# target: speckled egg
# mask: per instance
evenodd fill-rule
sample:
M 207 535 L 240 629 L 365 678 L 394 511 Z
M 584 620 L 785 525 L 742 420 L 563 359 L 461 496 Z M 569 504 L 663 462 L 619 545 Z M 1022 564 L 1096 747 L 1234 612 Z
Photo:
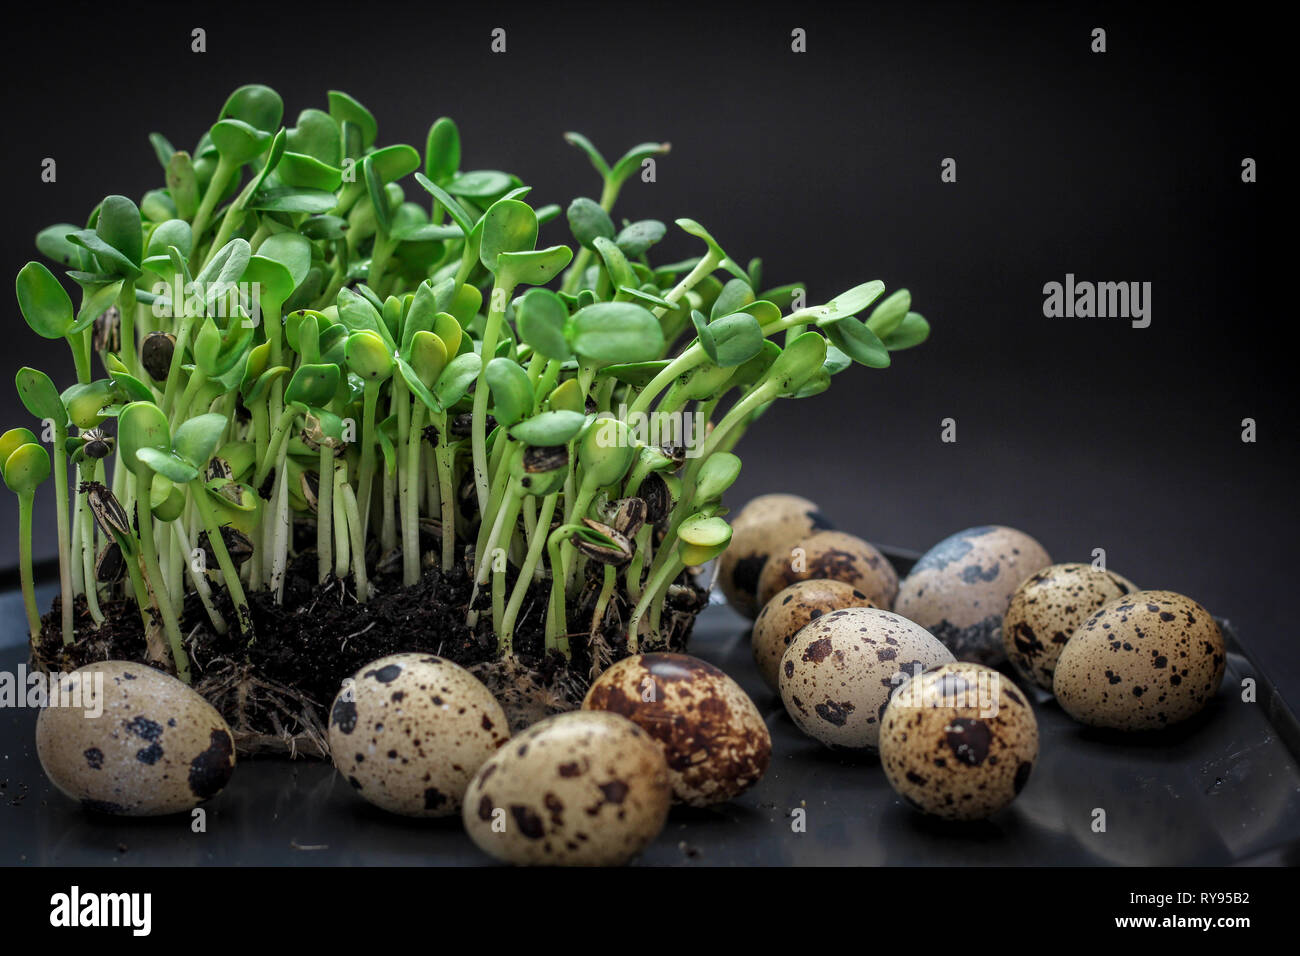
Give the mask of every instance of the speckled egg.
M 654 840 L 663 827 L 672 801 L 671 778 L 660 747 L 635 723 L 614 713 L 578 710 L 545 719 L 514 738 L 478 770 L 466 794 L 463 821 L 468 834 L 481 849 L 499 860 L 521 865 L 616 865 L 626 863 Z
M 689 655 L 673 653 L 649 653 L 628 657 L 612 665 L 593 683 L 583 703 L 583 709 L 617 713 L 637 723 L 661 748 L 670 771 L 675 801 L 700 807 L 730 800 L 757 782 L 766 770 L 771 756 L 771 737 L 760 712 L 740 686 L 719 668 Z
M 90 664 L 71 672 L 52 688 L 50 704 L 41 710 L 36 727 L 37 754 L 48 777 L 59 790 L 91 810 L 131 816 L 153 816 L 186 811 L 221 792 L 233 772 L 236 760 L 232 731 L 217 710 L 186 684 L 146 665 L 122 660 Z
M 1026 785 L 1038 755 L 1038 728 L 1032 706 L 1011 679 L 985 666 L 965 662 L 937 666 L 902 686 L 891 699 L 883 717 L 880 736 L 880 759 L 890 786 L 912 806 L 928 814 L 955 820 L 982 819 L 1008 806 Z
M 1027 679 L 1050 691 L 1057 659 L 1076 628 L 1105 603 L 1136 590 L 1136 586 L 1118 574 L 1083 563 L 1054 564 L 1031 575 L 1017 589 L 1003 618 L 1002 629 L 1004 652 L 1019 673 Z
M 779 674 L 782 657 L 797 632 L 810 622 L 827 613 L 847 607 L 874 607 L 873 602 L 861 591 L 848 583 L 824 579 L 811 579 L 793 584 L 779 592 L 765 605 L 754 623 L 751 640 L 754 660 L 765 682 L 774 690 L 779 689 Z
M 489 690 L 467 670 L 452 662 L 428 653 L 400 653 L 381 658 L 360 669 L 336 696 L 330 714 L 329 739 L 333 764 L 364 799 L 386 810 L 408 816 L 434 817 L 458 814 L 468 783 L 480 767 L 510 737 L 505 712 Z
M 732 608 L 752 620 L 762 607 L 757 598 L 759 576 L 768 558 L 775 552 L 787 552 L 794 543 L 818 530 L 829 529 L 831 525 L 814 503 L 805 498 L 787 494 L 766 494 L 751 500 L 732 520 L 732 539 L 719 560 L 718 583 Z
M 878 608 L 891 609 L 899 588 L 898 576 L 892 565 L 874 546 L 862 539 L 846 533 L 834 531 L 821 531 L 801 539 L 781 551 L 772 554 L 760 573 L 758 591 L 759 606 L 765 606 L 782 590 L 799 581 L 813 579 L 826 579 L 843 581 L 863 592 Z
M 1183 721 L 1200 711 L 1217 694 L 1225 668 L 1225 644 L 1220 628 L 1206 609 L 1182 594 L 1163 590 L 1136 591 L 1103 605 L 1076 630 L 1059 657 L 1054 676 L 1054 692 L 1063 709 L 1078 721 L 1096 726 L 1129 731 L 1158 729 Z
M 895 610 L 929 630 L 950 648 L 957 659 L 996 666 L 1005 660 L 1002 636 L 1002 619 L 1018 586 L 1030 575 L 1052 564 L 1049 555 L 1036 540 L 1020 531 L 1002 526 L 981 526 L 956 533 L 934 546 L 918 561 L 899 589 Z
M 952 655 L 940 642 L 922 628 L 895 613 L 877 608 L 853 607 L 834 611 L 811 622 L 797 633 L 782 658 L 779 687 L 786 710 L 802 732 L 834 749 L 874 750 L 879 742 L 880 720 L 893 689 L 930 666 L 953 661 Z

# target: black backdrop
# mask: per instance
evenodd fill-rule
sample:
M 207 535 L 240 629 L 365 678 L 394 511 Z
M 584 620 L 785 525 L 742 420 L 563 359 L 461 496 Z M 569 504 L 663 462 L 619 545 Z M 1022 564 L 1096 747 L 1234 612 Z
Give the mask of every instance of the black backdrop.
M 616 213 L 703 221 L 738 260 L 763 255 L 770 280 L 807 282 L 815 300 L 872 277 L 909 289 L 935 329 L 932 340 L 885 371 L 850 370 L 822 397 L 777 405 L 739 448 L 746 465 L 733 501 L 781 489 L 813 497 L 840 526 L 876 541 L 922 550 L 952 531 L 984 522 L 1013 524 L 1037 536 L 1057 560 L 1085 560 L 1104 547 L 1111 566 L 1145 586 L 1179 589 L 1231 619 L 1294 704 L 1300 697 L 1300 657 L 1294 650 L 1296 409 L 1288 349 L 1275 339 L 1292 318 L 1281 306 L 1281 257 L 1258 237 L 1281 212 L 1283 169 L 1274 131 L 1285 121 L 1273 75 L 1285 61 L 1266 19 L 1198 18 L 1191 8 L 1009 5 L 724 6 L 609 2 L 601 5 L 337 4 L 74 9 L 60 4 L 18 14 L 6 32 L 3 271 L 10 276 L 34 253 L 30 238 L 51 221 L 79 221 L 106 192 L 139 196 L 162 181 L 146 135 L 155 129 L 189 149 L 237 84 L 264 81 L 283 93 L 288 118 L 338 87 L 355 95 L 379 116 L 381 142 L 422 142 L 432 118 L 452 114 L 463 132 L 465 168 L 502 168 L 524 175 L 540 204 L 598 192 L 594 171 L 560 133 L 580 129 L 610 154 L 647 139 L 672 141 L 654 184 L 630 183 Z M 1070 273 L 1081 279 L 1152 282 L 1152 326 L 1135 330 L 1123 319 L 1044 318 L 1042 285 Z M 1 370 L 7 382 L 22 363 L 72 374 L 65 347 L 30 335 L 11 300 Z M 15 562 L 12 507 L 4 506 L 2 565 Z M 28 421 L 7 385 L 0 392 L 4 424 Z M 661 247 L 664 257 L 693 255 L 692 241 L 678 236 Z M 207 29 L 208 53 L 190 53 L 191 28 Z M 1241 182 L 1242 158 L 1259 161 L 1260 183 Z M 1093 27 L 1107 29 L 1107 53 L 1089 52 Z M 40 183 L 42 158 L 57 159 L 57 183 Z M 507 53 L 489 52 L 492 28 L 507 30 Z M 1257 419 L 1259 441 L 1241 442 L 1241 420 Z M 940 161 L 955 158 L 958 182 L 940 182 Z M 808 53 L 790 52 L 793 28 L 806 29 Z M 940 421 L 955 418 L 957 442 L 940 442 Z M 52 554 L 52 535 L 42 535 L 37 555 Z M 569 241 L 559 223 L 543 239 Z

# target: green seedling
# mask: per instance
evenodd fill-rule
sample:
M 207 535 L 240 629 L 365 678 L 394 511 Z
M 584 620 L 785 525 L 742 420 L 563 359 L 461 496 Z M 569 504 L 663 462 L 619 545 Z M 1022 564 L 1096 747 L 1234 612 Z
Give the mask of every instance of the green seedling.
M 74 378 L 61 394 L 47 374 L 25 367 L 15 379 L 22 401 L 41 426 L 0 436 L 0 469 L 19 498 L 25 608 L 34 637 L 40 626 L 29 581 L 33 489 L 54 470 L 63 641 L 75 641 L 73 601 L 83 594 L 92 621 L 133 600 L 155 652 L 189 677 L 181 633 L 227 629 L 217 592 L 226 590 L 239 632 L 253 642 L 253 601 L 283 601 L 290 564 L 311 541 L 321 589 L 348 583 L 360 603 L 405 588 L 441 585 L 458 566 L 467 568 L 502 655 L 513 656 L 521 629 L 542 627 L 548 651 L 568 656 L 574 639 L 595 641 L 619 620 L 631 648 L 657 646 L 681 620 L 661 621 L 668 594 L 690 584 L 689 569 L 714 559 L 730 539 L 723 500 L 741 472 L 736 443 L 774 401 L 816 396 L 853 365 L 880 369 L 930 334 L 908 291 L 869 281 L 815 305 L 801 284 L 766 285 L 761 261 L 732 255 L 696 220 L 621 219 L 614 210 L 621 191 L 649 161 L 662 162 L 668 144 L 644 142 L 611 163 L 581 134 L 567 134 L 601 178 L 592 196 L 534 206 L 532 187 L 507 171 L 462 168 L 461 133 L 446 116 L 431 123 L 421 149 L 383 142 L 374 113 L 341 90 L 286 120 L 280 95 L 262 85 L 235 89 L 192 150 L 176 150 L 161 134 L 150 137 L 163 176 L 104 199 L 82 221 L 43 229 L 36 245 L 82 292 L 77 304 L 46 265 L 27 263 L 14 286 L 23 320 L 41 337 L 68 341 Z M 696 242 L 698 254 L 679 262 L 659 262 L 658 245 L 677 231 Z M 690 417 L 694 429 L 666 437 L 652 426 Z M 473 600 L 462 612 L 484 640 L 488 628 Z M 69 458 L 79 479 L 75 495 L 68 488 Z

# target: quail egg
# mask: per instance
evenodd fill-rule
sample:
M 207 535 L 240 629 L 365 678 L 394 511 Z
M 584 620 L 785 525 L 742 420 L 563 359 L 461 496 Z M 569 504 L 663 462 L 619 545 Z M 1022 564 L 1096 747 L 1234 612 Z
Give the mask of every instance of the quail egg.
M 499 860 L 520 865 L 615 865 L 626 863 L 652 842 L 664 826 L 672 800 L 670 774 L 660 747 L 635 723 L 614 713 L 578 710 L 545 719 L 515 737 L 484 763 L 468 787 L 462 816 L 466 830 L 478 847 Z
M 718 583 L 732 608 L 747 618 L 753 619 L 762 606 L 757 600 L 758 578 L 769 556 L 775 552 L 785 552 L 797 541 L 819 530 L 829 529 L 831 525 L 813 502 L 798 496 L 786 494 L 766 494 L 752 500 L 732 519 L 732 539 L 719 560 Z
M 760 573 L 758 591 L 760 608 L 770 602 L 778 592 L 798 581 L 817 578 L 843 581 L 863 592 L 878 608 L 891 609 L 898 591 L 898 577 L 892 565 L 874 546 L 860 538 L 838 531 L 821 531 L 796 541 L 789 547 L 772 554 Z
M 1106 603 L 1076 630 L 1059 657 L 1054 676 L 1054 690 L 1059 704 L 1076 720 L 1096 726 L 1129 731 L 1159 729 L 1182 721 L 1202 710 L 1219 689 L 1225 667 L 1225 645 L 1221 629 L 1206 609 L 1188 597 L 1166 590 L 1137 591 Z
M 82 666 L 51 686 L 50 701 L 37 718 L 36 739 L 38 757 L 53 785 L 91 810 L 131 816 L 161 815 L 189 810 L 223 790 L 237 762 L 231 729 L 216 709 L 183 682 L 143 664 L 121 661 L 108 661 Z
M 884 713 L 880 734 L 880 757 L 887 779 L 896 792 L 917 809 L 942 818 L 961 820 L 982 819 L 1009 805 L 1026 785 L 1038 754 L 1038 728 L 1032 707 L 1012 680 L 985 666 L 963 662 L 938 666 L 907 682 L 895 693 Z
M 583 703 L 584 710 L 613 712 L 631 719 L 660 746 L 669 767 L 674 797 L 678 802 L 701 807 L 730 800 L 757 782 L 766 770 L 771 756 L 771 736 L 757 707 L 737 683 L 717 667 L 689 655 L 673 653 L 649 653 L 628 657 L 612 665 L 593 683 Z
M 465 790 L 475 772 L 510 737 L 506 717 L 500 704 L 480 681 L 459 665 L 428 653 L 400 653 L 377 659 L 357 672 L 336 696 L 330 714 L 329 739 L 333 764 L 364 799 L 388 811 L 411 816 L 434 817 L 459 813 Z
M 921 557 L 900 587 L 895 610 L 929 630 L 951 649 L 956 658 L 997 667 L 1005 658 L 1002 636 L 1002 618 L 1017 587 L 1031 574 L 1051 564 L 1051 558 L 1037 541 L 1020 531 L 1002 526 L 982 526 L 959 532 L 938 543 Z
M 897 614 L 877 608 L 854 607 L 837 610 L 812 621 L 797 633 L 782 658 L 779 687 L 786 710 L 801 731 L 833 749 L 874 750 L 878 744 L 881 718 L 893 688 L 930 666 L 953 661 L 950 651 L 924 629 Z
M 797 632 L 812 620 L 832 611 L 848 607 L 875 607 L 873 603 L 862 591 L 844 582 L 825 579 L 812 579 L 797 582 L 779 592 L 765 605 L 754 623 L 751 640 L 754 660 L 765 682 L 774 690 L 779 689 L 779 674 L 782 657 Z
M 1031 575 L 1017 589 L 1003 618 L 1002 629 L 1004 652 L 1021 676 L 1050 691 L 1057 659 L 1076 628 L 1106 602 L 1136 590 L 1136 586 L 1118 574 L 1083 563 L 1067 563 L 1050 566 Z

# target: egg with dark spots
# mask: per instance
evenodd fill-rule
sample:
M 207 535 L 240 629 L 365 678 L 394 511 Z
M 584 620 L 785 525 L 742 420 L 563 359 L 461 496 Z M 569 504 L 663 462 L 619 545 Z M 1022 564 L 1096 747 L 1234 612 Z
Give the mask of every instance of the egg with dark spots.
M 616 713 L 632 720 L 661 747 L 669 769 L 674 797 L 679 802 L 698 807 L 729 801 L 756 783 L 767 769 L 771 755 L 771 737 L 760 712 L 742 688 L 718 667 L 688 655 L 673 653 L 650 653 L 630 656 L 612 665 L 593 683 L 583 703 L 583 709 Z
M 230 728 L 216 709 L 182 681 L 137 662 L 109 661 L 84 666 L 65 676 L 52 690 L 51 703 L 40 711 L 36 726 L 37 755 L 54 786 L 89 809 L 128 816 L 153 816 L 187 811 L 219 793 L 229 780 L 236 763 L 234 740 Z
M 1003 618 L 1002 629 L 1004 653 L 1020 675 L 1051 692 L 1056 663 L 1066 644 L 1077 628 L 1105 603 L 1138 590 L 1129 580 L 1111 571 L 1099 569 L 1084 563 L 1067 563 L 1049 566 L 1031 575 L 1017 589 Z
M 1044 548 L 1028 534 L 1003 526 L 973 527 L 944 539 L 923 555 L 900 586 L 895 610 L 926 628 L 950 648 L 957 659 L 998 667 L 1005 660 L 1002 623 L 1013 594 L 1026 578 L 1053 563 Z
M 781 659 L 796 633 L 813 620 L 833 611 L 849 607 L 872 607 L 876 606 L 865 593 L 848 583 L 825 579 L 811 579 L 797 582 L 779 592 L 765 605 L 754 622 L 751 643 L 754 660 L 765 682 L 774 690 L 778 690 Z
M 765 606 L 782 590 L 799 581 L 814 579 L 828 579 L 846 582 L 865 594 L 872 603 L 883 609 L 892 609 L 898 590 L 898 576 L 892 565 L 873 545 L 858 537 L 838 531 L 822 531 L 796 541 L 790 547 L 771 555 L 760 574 L 758 592 L 759 606 Z
M 923 628 L 895 613 L 878 608 L 849 607 L 815 618 L 797 633 L 786 650 L 780 665 L 779 689 L 788 714 L 801 731 L 832 749 L 874 751 L 878 745 L 881 716 L 893 690 L 926 668 L 953 660 L 951 653 Z
M 662 831 L 672 800 L 670 773 L 660 747 L 637 724 L 615 713 L 583 710 L 547 718 L 514 737 L 481 767 L 467 790 L 462 817 L 466 831 L 480 849 L 499 860 L 519 865 L 621 865 L 638 855 Z
M 745 617 L 753 619 L 762 607 L 757 597 L 759 577 L 769 557 L 776 552 L 785 553 L 796 542 L 819 530 L 829 529 L 831 525 L 813 502 L 799 496 L 786 494 L 766 494 L 751 500 L 732 520 L 732 539 L 719 559 L 718 583 L 731 607 Z
M 1186 596 L 1164 589 L 1131 592 L 1102 606 L 1075 631 L 1057 661 L 1053 686 L 1059 704 L 1075 719 L 1094 726 L 1127 731 L 1156 730 L 1186 720 L 1201 711 L 1218 692 L 1225 671 L 1226 653 L 1223 635 L 1216 621 L 1204 607 Z
M 487 687 L 465 669 L 448 660 L 426 653 L 403 653 L 384 657 L 363 667 L 343 685 L 330 710 L 329 739 L 333 764 L 362 798 L 390 812 L 417 817 L 438 817 L 458 814 L 470 779 L 510 736 L 505 713 Z
M 1038 725 L 1031 703 L 1011 679 L 990 668 L 966 661 L 936 666 L 905 684 L 894 694 L 884 712 L 880 734 L 880 759 L 889 784 L 910 806 L 925 813 L 954 821 L 986 818 L 1011 804 L 1028 783 L 1038 755 Z

